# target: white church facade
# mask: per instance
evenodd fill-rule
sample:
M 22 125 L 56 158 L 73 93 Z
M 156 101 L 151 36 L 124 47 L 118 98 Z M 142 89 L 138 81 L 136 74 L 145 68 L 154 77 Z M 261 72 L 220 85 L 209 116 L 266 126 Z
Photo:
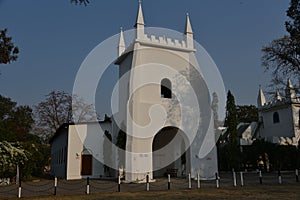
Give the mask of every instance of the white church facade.
M 278 90 L 274 92 L 274 94 L 270 101 L 267 101 L 264 92 L 260 87 L 258 93 L 257 100 L 258 118 L 258 122 L 244 123 L 240 123 L 237 128 L 240 139 L 240 145 L 243 146 L 251 145 L 257 139 L 262 139 L 269 142 L 276 144 L 283 145 L 291 145 L 298 146 L 300 138 L 300 98 L 297 94 L 291 80 L 289 79 L 286 84 L 284 94 L 280 94 Z
M 263 138 L 267 141 L 284 145 L 293 145 L 298 146 L 298 142 L 300 138 L 300 97 L 296 97 L 296 91 L 290 79 L 287 82 L 284 95 L 281 95 L 278 90 L 275 92 L 274 97 L 271 102 L 267 102 L 264 93 L 260 87 L 257 102 L 259 117 L 259 128 L 257 137 Z
M 118 57 L 115 64 L 119 66 L 119 112 L 110 119 L 102 122 L 74 124 L 64 124 L 56 133 L 51 142 L 51 152 L 52 156 L 51 169 L 53 175 L 69 179 L 112 177 L 118 177 L 118 168 L 124 168 L 126 181 L 130 182 L 134 181 L 143 182 L 147 175 L 152 179 L 171 173 L 177 176 L 186 176 L 190 174 L 193 179 L 199 174 L 202 179 L 214 179 L 217 171 L 217 154 L 216 150 L 214 126 L 211 113 L 211 103 L 209 99 L 203 98 L 209 96 L 207 87 L 204 80 L 200 74 L 196 75 L 194 68 L 199 67 L 195 54 L 192 26 L 187 15 L 184 36 L 182 40 L 151 35 L 146 34 L 142 7 L 140 3 L 135 28 L 135 38 L 131 44 L 126 47 L 123 34 L 121 30 L 118 48 Z M 117 142 L 118 135 L 122 131 L 127 133 L 125 151 L 117 150 L 113 147 Z M 191 82 L 194 93 L 192 98 L 184 87 L 185 80 Z M 202 157 L 199 152 L 204 145 L 207 151 Z M 210 139 L 203 142 L 208 132 Z M 183 81 L 178 81 L 178 76 L 183 76 Z M 197 104 L 193 104 L 193 98 L 197 100 Z M 190 105 L 184 107 L 179 103 Z M 95 127 L 101 126 L 101 131 Z M 111 134 L 111 138 L 104 137 Z

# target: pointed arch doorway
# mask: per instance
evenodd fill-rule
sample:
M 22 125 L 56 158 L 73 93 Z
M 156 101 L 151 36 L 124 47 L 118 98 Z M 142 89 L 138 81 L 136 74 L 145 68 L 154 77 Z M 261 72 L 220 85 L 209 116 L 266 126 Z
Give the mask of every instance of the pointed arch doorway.
M 183 131 L 175 127 L 164 127 L 154 136 L 152 144 L 152 156 L 153 162 L 152 160 L 153 170 L 153 178 L 156 178 L 168 175 L 169 174 L 172 176 L 178 176 L 176 177 L 186 176 L 190 171 L 190 151 L 188 139 Z

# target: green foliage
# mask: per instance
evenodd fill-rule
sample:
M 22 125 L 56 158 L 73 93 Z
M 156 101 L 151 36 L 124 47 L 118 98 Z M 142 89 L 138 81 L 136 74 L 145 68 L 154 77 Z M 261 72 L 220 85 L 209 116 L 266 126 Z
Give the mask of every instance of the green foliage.
M 258 112 L 256 106 L 252 105 L 237 105 L 236 108 L 237 113 L 237 117 L 238 123 L 246 123 L 257 122 L 258 120 Z
M 13 61 L 16 61 L 18 57 L 19 50 L 18 47 L 14 46 L 13 42 L 12 41 L 11 42 L 12 38 L 7 36 L 6 33 L 7 33 L 7 29 L 3 29 L 5 30 L 0 30 L 0 64 L 7 64 Z
M 0 95 L 0 141 L 8 141 L 12 142 L 19 141 L 25 141 L 30 136 L 29 133 L 34 122 L 31 108 L 27 106 L 17 106 L 17 103 L 8 98 L 4 97 Z
M 23 148 L 20 143 L 16 142 L 17 143 L 12 143 L 5 141 L 1 142 L 0 143 L 0 177 L 13 177 L 14 174 L 16 169 L 17 165 L 24 165 L 28 160 L 28 156 L 31 154 Z
M 226 110 L 226 116 L 224 126 L 227 127 L 228 136 L 227 140 L 228 139 L 229 144 L 236 145 L 238 144 L 238 133 L 237 128 L 238 122 L 237 117 L 237 113 L 234 96 L 232 94 L 230 90 L 229 90 L 227 95 Z
M 300 151 L 297 147 L 289 145 L 281 145 L 275 144 L 262 140 L 256 139 L 252 145 L 247 146 L 243 146 L 240 153 L 240 160 L 233 160 L 234 156 L 228 155 L 232 152 L 228 144 L 219 148 L 218 155 L 219 170 L 231 170 L 233 166 L 235 169 L 244 170 L 255 170 L 260 169 L 264 171 L 291 170 L 298 169 L 300 166 Z M 262 161 L 263 165 L 259 166 L 259 161 Z M 235 162 L 232 166 L 231 162 Z
M 17 103 L 13 101 L 9 98 L 4 97 L 0 95 L 0 177 L 11 177 L 15 176 L 16 170 L 16 165 L 19 164 L 21 174 L 23 178 L 29 178 L 32 176 L 40 176 L 44 174 L 44 170 L 45 166 L 49 164 L 50 149 L 49 145 L 42 144 L 39 137 L 36 135 L 31 134 L 33 124 L 34 124 L 33 116 L 31 108 L 27 106 L 17 106 Z

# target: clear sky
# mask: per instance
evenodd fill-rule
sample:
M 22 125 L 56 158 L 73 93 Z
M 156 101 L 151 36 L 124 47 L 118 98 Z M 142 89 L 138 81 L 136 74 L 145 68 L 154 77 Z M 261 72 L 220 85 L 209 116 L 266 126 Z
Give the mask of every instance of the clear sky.
M 52 90 L 63 90 L 71 94 L 76 73 L 84 59 L 91 50 L 102 41 L 119 32 L 120 26 L 125 30 L 133 28 L 137 14 L 138 0 L 92 0 L 88 6 L 75 6 L 68 0 L 28 0 L 24 1 L 12 0 L 0 0 L 0 29 L 8 28 L 8 34 L 13 37 L 13 42 L 21 49 L 18 61 L 8 65 L 0 65 L 0 94 L 11 98 L 20 104 L 35 105 L 45 99 L 45 95 Z M 223 77 L 226 89 L 232 91 L 236 99 L 237 104 L 255 104 L 259 85 L 266 86 L 269 80 L 261 64 L 261 46 L 268 44 L 271 40 L 281 37 L 285 34 L 284 22 L 286 18 L 286 11 L 289 5 L 289 0 L 143 0 L 143 8 L 146 27 L 162 27 L 180 31 L 184 30 L 186 12 L 189 13 L 194 32 L 195 39 L 205 48 L 215 61 Z M 117 69 L 113 69 L 107 75 L 107 81 L 116 79 Z M 100 93 L 105 96 L 112 87 L 108 83 Z M 101 108 L 102 113 L 107 111 Z

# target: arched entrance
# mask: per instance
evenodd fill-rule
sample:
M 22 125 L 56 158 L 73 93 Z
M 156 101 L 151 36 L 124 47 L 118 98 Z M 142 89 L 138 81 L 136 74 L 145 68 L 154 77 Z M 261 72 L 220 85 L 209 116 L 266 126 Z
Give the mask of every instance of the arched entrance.
M 170 174 L 173 176 L 186 176 L 190 171 L 190 151 L 188 139 L 184 132 L 177 128 L 173 127 L 165 127 L 158 132 L 154 137 L 152 145 L 153 173 L 153 178 L 161 177 Z
M 93 161 L 93 154 L 91 150 L 86 148 L 82 151 L 81 156 L 81 175 L 92 175 L 93 167 L 92 169 Z

